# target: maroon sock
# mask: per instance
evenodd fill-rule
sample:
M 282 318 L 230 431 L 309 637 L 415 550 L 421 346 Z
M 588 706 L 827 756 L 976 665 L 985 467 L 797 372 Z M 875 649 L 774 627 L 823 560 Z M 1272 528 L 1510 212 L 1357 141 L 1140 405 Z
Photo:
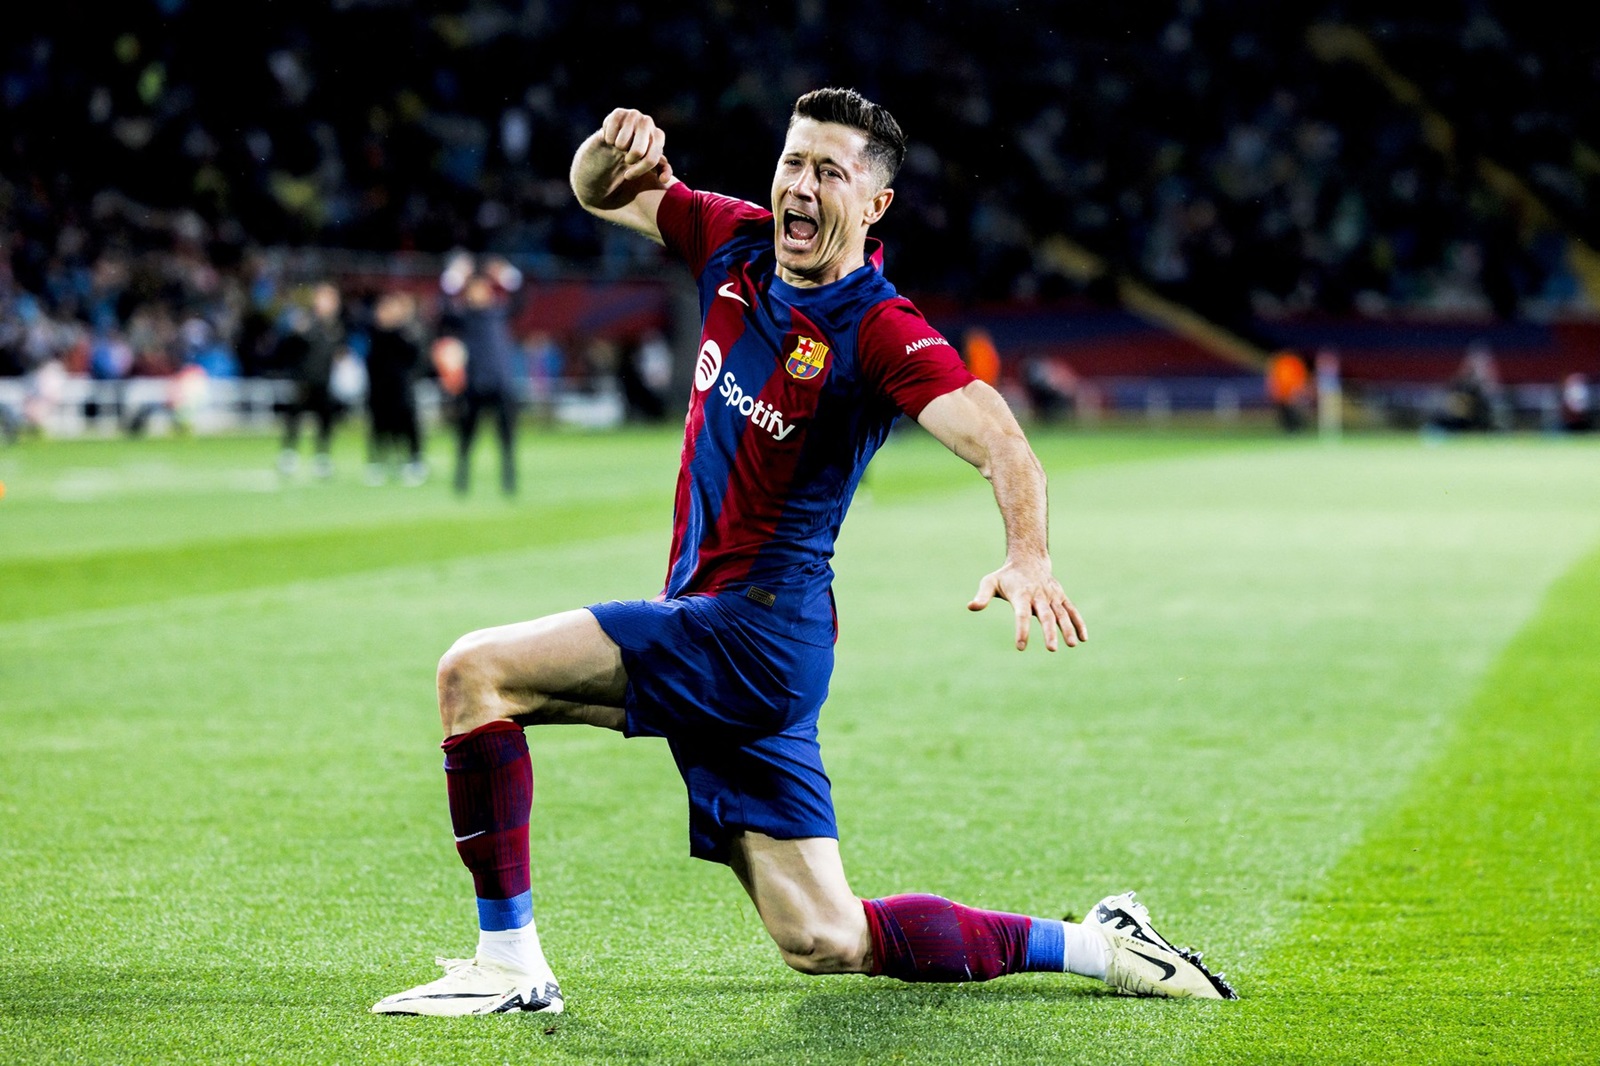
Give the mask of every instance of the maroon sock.
M 477 898 L 485 900 L 510 900 L 529 892 L 531 886 L 528 830 L 533 790 L 533 773 L 523 727 L 508 721 L 496 721 L 448 739 L 442 744 L 451 819 L 458 853 L 474 879 Z
M 935 895 L 896 895 L 876 900 L 863 900 L 872 943 L 873 961 L 872 975 L 890 976 L 909 982 L 983 981 L 1025 970 L 1028 939 L 1032 919 L 1026 916 L 973 909 Z

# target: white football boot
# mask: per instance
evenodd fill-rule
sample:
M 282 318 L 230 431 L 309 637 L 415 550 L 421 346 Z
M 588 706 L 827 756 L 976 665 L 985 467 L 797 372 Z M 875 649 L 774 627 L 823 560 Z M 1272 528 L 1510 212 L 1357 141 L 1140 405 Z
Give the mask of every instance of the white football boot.
M 1098 929 L 1110 942 L 1111 952 L 1105 980 L 1123 994 L 1179 998 L 1236 999 L 1238 995 L 1221 974 L 1212 975 L 1203 964 L 1199 953 L 1175 947 L 1152 927 L 1146 905 L 1137 901 L 1132 891 L 1104 898 L 1081 923 L 1085 926 Z
M 381 1000 L 371 1008 L 371 1013 L 410 1015 L 455 1016 L 523 1012 L 557 1014 L 563 1012 L 564 1002 L 558 985 L 552 973 L 530 975 L 473 959 L 440 959 L 435 961 L 447 971 L 443 977 Z

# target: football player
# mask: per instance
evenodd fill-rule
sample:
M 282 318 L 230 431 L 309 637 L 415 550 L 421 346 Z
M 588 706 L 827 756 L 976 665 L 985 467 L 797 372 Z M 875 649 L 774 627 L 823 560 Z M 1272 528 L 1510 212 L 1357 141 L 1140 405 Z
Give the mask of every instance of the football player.
M 609 603 L 467 634 L 444 655 L 437 675 L 449 803 L 459 854 L 475 880 L 481 934 L 474 958 L 447 964 L 446 976 L 377 1003 L 379 1013 L 454 1014 L 561 1010 L 564 1002 L 534 929 L 528 847 L 532 776 L 524 726 L 573 721 L 666 740 L 689 791 L 691 855 L 731 866 L 788 965 L 807 974 L 866 973 L 914 981 L 982 981 L 1022 971 L 1076 972 L 1134 994 L 1226 998 L 1230 988 L 1158 934 L 1131 892 L 1107 898 L 1081 923 L 974 909 L 933 895 L 858 899 L 842 869 L 830 789 L 817 742 L 817 718 L 828 688 L 836 629 L 829 560 L 852 493 L 898 416 L 910 416 L 990 481 L 1006 529 L 1004 562 L 979 580 L 972 611 L 1000 598 L 1013 609 L 1015 647 L 1026 649 L 1035 618 L 1050 652 L 1086 640 L 1087 626 L 1055 577 L 1047 547 L 1046 478 L 1004 399 L 967 371 L 957 352 L 883 276 L 881 246 L 867 234 L 895 200 L 891 182 L 905 154 L 905 135 L 887 111 L 850 90 L 820 89 L 796 101 L 766 207 L 690 188 L 675 176 L 664 152 L 665 134 L 645 113 L 616 109 L 575 154 L 570 181 L 585 209 L 664 245 L 697 279 L 703 322 L 677 486 L 665 589 L 656 598 Z

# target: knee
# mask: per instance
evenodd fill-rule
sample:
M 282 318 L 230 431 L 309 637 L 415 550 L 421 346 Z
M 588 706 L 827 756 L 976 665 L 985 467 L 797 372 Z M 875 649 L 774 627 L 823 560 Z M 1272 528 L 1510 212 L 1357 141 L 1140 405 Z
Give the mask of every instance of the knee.
M 499 716 L 488 711 L 499 684 L 482 630 L 460 637 L 439 660 L 436 677 L 441 719 L 447 736 L 471 730 Z
M 854 929 L 821 923 L 787 930 L 772 931 L 774 939 L 786 964 L 798 972 L 810 975 L 857 973 L 866 971 L 868 953 L 862 936 Z

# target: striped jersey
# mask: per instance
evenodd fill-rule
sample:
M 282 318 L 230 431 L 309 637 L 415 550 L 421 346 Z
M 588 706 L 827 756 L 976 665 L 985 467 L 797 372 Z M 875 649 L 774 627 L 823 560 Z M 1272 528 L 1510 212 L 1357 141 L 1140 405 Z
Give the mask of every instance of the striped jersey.
M 820 287 L 792 287 L 776 275 L 772 211 L 746 202 L 677 185 L 667 189 L 656 220 L 667 249 L 685 261 L 697 280 L 703 323 L 685 429 L 665 597 L 713 594 L 754 623 L 808 643 L 826 644 L 836 637 L 830 561 L 847 506 L 870 460 L 901 413 L 915 418 L 929 402 L 974 380 L 953 348 L 881 274 L 882 245 L 869 239 L 867 263 L 842 279 Z

